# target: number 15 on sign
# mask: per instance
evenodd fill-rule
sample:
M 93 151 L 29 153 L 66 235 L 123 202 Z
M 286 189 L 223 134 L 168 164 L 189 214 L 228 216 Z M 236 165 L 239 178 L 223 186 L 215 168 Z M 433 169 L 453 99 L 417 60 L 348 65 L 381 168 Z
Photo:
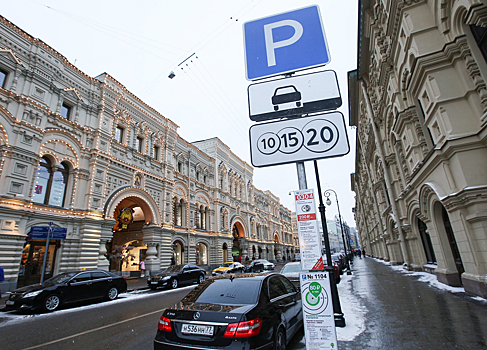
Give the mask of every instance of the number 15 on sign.
M 339 111 L 330 113 L 282 121 L 253 125 L 249 131 L 250 137 L 252 166 L 261 167 L 310 160 L 337 157 L 348 154 L 350 149 L 343 115 Z

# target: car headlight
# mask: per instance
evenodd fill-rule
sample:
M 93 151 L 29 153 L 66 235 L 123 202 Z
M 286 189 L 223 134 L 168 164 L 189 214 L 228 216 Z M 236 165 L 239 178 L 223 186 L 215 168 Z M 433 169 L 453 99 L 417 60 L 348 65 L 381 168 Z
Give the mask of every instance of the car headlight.
M 24 294 L 23 297 L 26 298 L 31 298 L 36 296 L 43 292 L 43 290 L 39 290 L 37 291 L 36 291 Z
M 161 281 L 165 281 L 170 279 L 172 277 L 170 276 L 166 276 L 162 278 L 161 277 Z

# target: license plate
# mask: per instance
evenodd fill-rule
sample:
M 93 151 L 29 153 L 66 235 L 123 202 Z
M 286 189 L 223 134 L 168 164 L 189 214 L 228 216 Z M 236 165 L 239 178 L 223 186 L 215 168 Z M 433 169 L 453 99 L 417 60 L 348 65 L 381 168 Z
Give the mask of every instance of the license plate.
M 196 334 L 203 335 L 212 336 L 214 331 L 214 327 L 212 326 L 196 325 L 188 324 L 184 324 L 183 323 L 181 332 L 187 334 Z
M 15 303 L 15 301 L 7 300 L 6 303 L 6 305 L 14 305 Z
M 158 282 L 156 281 L 152 281 L 151 284 L 158 284 Z

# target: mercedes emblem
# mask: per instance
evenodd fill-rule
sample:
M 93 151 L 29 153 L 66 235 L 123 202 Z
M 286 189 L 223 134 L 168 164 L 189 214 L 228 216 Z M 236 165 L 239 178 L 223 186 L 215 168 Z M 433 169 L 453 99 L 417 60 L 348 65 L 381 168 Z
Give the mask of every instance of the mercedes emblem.
M 199 319 L 200 315 L 200 313 L 198 312 L 196 312 L 193 317 L 195 320 Z

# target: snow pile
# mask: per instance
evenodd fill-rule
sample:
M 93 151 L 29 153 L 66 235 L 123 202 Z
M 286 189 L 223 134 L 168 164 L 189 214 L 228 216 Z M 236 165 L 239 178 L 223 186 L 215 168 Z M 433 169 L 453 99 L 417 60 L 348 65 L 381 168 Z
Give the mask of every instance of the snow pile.
M 344 274 L 341 278 L 341 281 L 338 285 L 338 290 L 342 311 L 345 315 L 346 327 L 343 328 L 339 327 L 336 328 L 337 338 L 340 341 L 351 341 L 365 330 L 365 315 L 367 311 L 366 307 L 360 302 L 359 295 L 352 293 L 352 275 L 348 275 Z

